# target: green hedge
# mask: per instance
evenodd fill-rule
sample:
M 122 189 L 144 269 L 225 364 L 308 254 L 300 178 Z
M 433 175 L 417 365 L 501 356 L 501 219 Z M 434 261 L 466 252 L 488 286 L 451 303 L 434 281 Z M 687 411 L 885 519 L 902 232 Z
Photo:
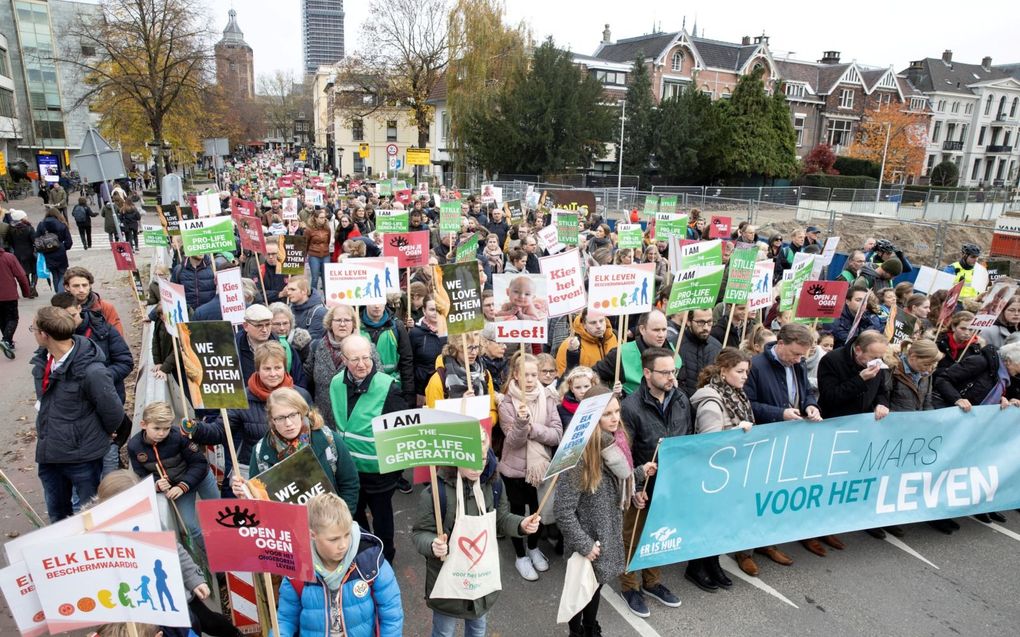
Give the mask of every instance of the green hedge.
M 846 188 L 873 189 L 877 187 L 877 180 L 873 178 L 864 176 L 842 175 L 811 174 L 809 175 L 804 175 L 795 180 L 795 185 L 828 188 Z
M 856 158 L 844 157 L 837 157 L 834 166 L 841 176 L 866 176 L 877 180 L 881 170 L 880 164 L 869 160 Z

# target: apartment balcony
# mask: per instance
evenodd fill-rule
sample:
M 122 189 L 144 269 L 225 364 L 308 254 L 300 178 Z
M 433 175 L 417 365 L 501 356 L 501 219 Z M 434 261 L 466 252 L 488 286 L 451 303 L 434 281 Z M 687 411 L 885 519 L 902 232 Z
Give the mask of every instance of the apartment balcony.
M 963 151 L 964 142 L 962 141 L 944 141 L 942 147 L 943 151 Z
M 1013 147 L 1010 145 L 988 145 L 986 148 L 986 152 L 991 153 L 1008 153 L 1012 152 Z
M 1011 116 L 1004 112 L 997 114 L 994 119 L 994 123 L 1005 124 L 1016 124 L 1018 118 L 1015 116 Z

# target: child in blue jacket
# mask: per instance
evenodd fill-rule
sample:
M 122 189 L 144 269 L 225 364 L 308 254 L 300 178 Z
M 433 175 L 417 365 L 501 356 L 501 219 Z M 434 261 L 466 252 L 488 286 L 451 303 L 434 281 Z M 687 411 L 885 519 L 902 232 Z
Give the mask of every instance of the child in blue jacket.
M 402 636 L 403 612 L 399 587 L 390 564 L 383 559 L 381 540 L 363 531 L 354 522 L 345 501 L 334 493 L 317 495 L 308 502 L 309 527 L 311 531 L 316 577 L 314 582 L 301 583 L 286 579 L 281 583 L 278 613 L 281 637 L 329 637 L 333 635 L 348 637 L 398 637 Z

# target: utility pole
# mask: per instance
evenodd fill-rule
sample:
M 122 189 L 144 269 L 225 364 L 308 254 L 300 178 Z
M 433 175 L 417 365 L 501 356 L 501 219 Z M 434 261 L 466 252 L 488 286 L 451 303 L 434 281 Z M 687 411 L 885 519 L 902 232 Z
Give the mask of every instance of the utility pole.
M 620 140 L 618 150 L 618 175 L 617 198 L 617 208 L 620 209 L 621 199 L 622 177 L 622 166 L 624 147 L 624 135 L 626 118 L 625 114 L 626 110 L 626 100 L 621 100 L 622 110 L 620 118 L 621 122 L 621 127 Z

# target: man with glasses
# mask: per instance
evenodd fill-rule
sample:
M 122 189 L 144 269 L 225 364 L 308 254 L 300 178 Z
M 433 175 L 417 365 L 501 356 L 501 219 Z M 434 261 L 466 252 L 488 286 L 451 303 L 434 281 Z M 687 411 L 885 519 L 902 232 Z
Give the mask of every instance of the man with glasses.
M 660 346 L 648 346 L 640 356 L 641 378 L 638 388 L 621 402 L 622 419 L 630 437 L 633 460 L 636 466 L 652 461 L 660 441 L 668 437 L 687 435 L 694 433 L 692 410 L 687 396 L 677 389 L 673 352 Z M 670 607 L 680 607 L 680 599 L 662 584 L 658 567 L 640 570 L 640 584 L 638 572 L 627 572 L 620 576 L 621 592 L 632 612 L 640 617 L 648 617 L 650 613 L 644 599 L 645 594 Z M 638 537 L 644 524 L 638 524 L 638 509 L 630 506 L 624 514 L 623 530 L 624 540 L 630 550 L 629 542 L 636 524 Z M 655 477 L 648 479 L 647 497 L 640 493 L 635 497 L 646 501 L 653 496 Z M 665 329 L 665 317 L 660 314 Z
M 689 399 L 697 389 L 698 377 L 702 369 L 712 364 L 722 348 L 721 343 L 714 337 L 710 335 L 713 323 L 712 310 L 708 309 L 696 309 L 691 311 L 688 319 L 686 331 L 680 343 L 680 357 L 683 365 L 679 371 L 679 385 Z M 672 344 L 675 351 L 677 338 L 674 338 Z
M 358 502 L 354 515 L 360 526 L 381 539 L 385 558 L 392 564 L 395 555 L 393 510 L 391 500 L 401 472 L 380 473 L 372 426 L 372 419 L 383 414 L 407 409 L 407 405 L 399 393 L 399 389 L 391 376 L 378 372 L 373 361 L 371 340 L 359 334 L 353 334 L 342 341 L 341 350 L 345 370 L 333 377 L 330 386 L 330 399 L 337 428 L 359 472 L 360 486 Z M 371 511 L 371 525 L 367 516 L 367 511 Z
M 266 306 L 259 304 L 254 304 L 245 309 L 243 329 L 236 334 L 236 340 L 243 379 L 247 383 L 248 378 L 257 371 L 254 360 L 254 353 L 258 346 L 272 339 L 272 327 L 273 313 Z M 300 356 L 297 351 L 293 351 L 289 368 L 287 372 L 291 377 L 295 385 L 306 388 L 305 380 Z

